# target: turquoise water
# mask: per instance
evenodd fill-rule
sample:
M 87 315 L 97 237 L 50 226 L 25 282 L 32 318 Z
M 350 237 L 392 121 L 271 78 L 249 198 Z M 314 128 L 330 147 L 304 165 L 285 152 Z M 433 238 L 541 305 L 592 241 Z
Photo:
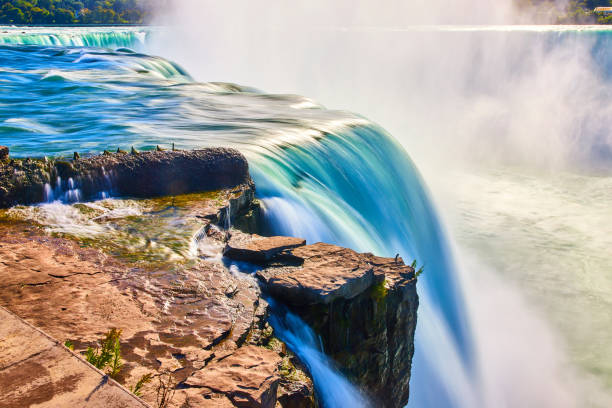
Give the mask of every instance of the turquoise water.
M 562 173 L 553 178 L 522 167 L 488 165 L 492 156 L 522 157 L 536 152 L 534 161 L 565 160 L 581 163 L 608 163 L 609 151 L 605 132 L 608 92 L 598 79 L 580 76 L 594 102 L 571 86 L 579 69 L 567 73 L 568 94 L 553 92 L 552 69 L 524 84 L 516 79 L 538 59 L 522 51 L 496 65 L 490 61 L 459 85 L 487 95 L 486 102 L 449 95 L 451 110 L 459 112 L 457 121 L 433 120 L 424 107 L 440 106 L 440 116 L 448 114 L 437 94 L 404 91 L 407 106 L 414 108 L 415 139 L 433 139 L 442 171 L 426 171 L 451 234 L 450 240 L 423 180 L 404 148 L 380 126 L 355 113 L 326 109 L 305 96 L 271 94 L 238 84 L 196 82 L 179 64 L 147 54 L 148 30 L 137 28 L 39 29 L 1 28 L 0 44 L 0 144 L 9 145 L 14 156 L 71 155 L 75 151 L 85 154 L 133 146 L 142 150 L 175 143 L 180 149 L 214 145 L 235 146 L 247 155 L 272 230 L 278 233 L 337 243 L 363 251 L 415 260 L 426 267 L 418 285 L 421 299 L 411 390 L 411 407 L 568 406 L 608 406 L 612 374 L 608 304 L 612 290 L 607 274 L 610 269 L 610 216 L 609 175 Z M 503 137 L 506 127 L 523 136 L 523 128 L 514 129 L 513 117 L 542 110 L 585 131 L 583 149 L 569 148 L 576 143 L 550 134 L 530 115 L 537 137 Z M 585 41 L 594 45 L 593 54 L 605 81 L 612 58 L 607 54 L 608 34 L 589 31 Z M 470 154 L 471 167 L 451 173 L 440 150 L 487 152 L 487 158 Z M 464 118 L 470 119 L 467 133 L 492 133 L 501 137 L 469 144 L 453 128 Z M 545 39 L 543 48 L 552 48 L 564 34 L 550 29 L 526 34 L 522 28 L 515 35 L 531 44 L 531 34 Z M 513 92 L 534 89 L 551 94 L 552 105 L 528 105 L 532 93 Z M 508 42 L 503 29 L 464 27 L 463 32 L 494 33 L 495 45 Z M 487 68 L 506 81 L 500 88 L 479 80 Z M 570 110 L 547 110 L 572 95 L 577 102 Z M 404 145 L 419 146 L 403 132 L 393 132 Z M 580 105 L 600 107 L 579 118 L 575 113 Z M 444 82 L 447 72 L 430 63 L 429 70 Z M 550 64 L 573 62 L 562 53 Z M 379 78 L 390 78 L 399 89 L 404 85 L 383 71 Z M 505 95 L 517 104 L 504 112 Z M 386 104 L 379 109 L 392 111 L 405 106 Z M 542 328 L 539 316 L 544 315 L 551 327 Z M 423 73 L 409 71 L 408 77 L 423 78 Z M 381 67 L 395 67 L 393 59 Z M 457 28 L 445 27 L 444 36 Z M 508 68 L 520 61 L 520 70 Z M 539 147 L 527 152 L 525 145 Z M 585 377 L 594 384 L 581 384 Z
M 133 147 L 144 150 L 173 143 L 180 149 L 214 145 L 235 146 L 247 155 L 259 194 L 266 206 L 270 219 L 279 219 L 270 226 L 281 234 L 298 232 L 311 242 L 321 239 L 388 256 L 399 253 L 406 259 L 414 259 L 428 271 L 420 286 L 422 302 L 431 308 L 421 314 L 422 321 L 436 323 L 430 331 L 420 330 L 424 342 L 444 341 L 444 347 L 417 347 L 420 369 L 427 369 L 429 386 L 448 405 L 457 397 L 448 377 L 434 369 L 435 359 L 443 355 L 453 362 L 454 375 L 467 378 L 471 357 L 468 323 L 462 312 L 461 292 L 456 284 L 444 237 L 422 181 L 406 153 L 385 131 L 366 119 L 352 113 L 327 110 L 305 97 L 289 95 L 273 95 L 231 84 L 196 83 L 180 67 L 163 59 L 133 52 L 123 43 L 120 49 L 63 46 L 31 45 L 31 36 L 27 36 L 28 45 L 0 45 L 0 133 L 0 143 L 10 146 L 13 156 L 71 155 L 74 150 L 82 154 Z M 306 224 L 311 229 L 294 231 Z M 96 38 L 114 38 L 106 36 L 96 34 Z

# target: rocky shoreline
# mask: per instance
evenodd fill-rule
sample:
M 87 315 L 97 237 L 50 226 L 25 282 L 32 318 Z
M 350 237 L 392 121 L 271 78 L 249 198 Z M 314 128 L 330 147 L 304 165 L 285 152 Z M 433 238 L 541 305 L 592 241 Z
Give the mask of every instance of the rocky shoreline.
M 94 197 L 112 171 L 112 186 L 124 196 L 143 197 L 129 204 L 144 210 L 120 218 L 115 208 L 75 204 L 69 207 L 81 221 L 86 218 L 95 238 L 52 228 L 44 217 L 34 218 L 30 208 L 13 207 L 0 214 L 0 304 L 60 341 L 70 340 L 76 353 L 82 353 L 111 328 L 122 329 L 121 353 L 124 364 L 115 380 L 129 388 L 148 373 L 155 379 L 142 387 L 142 399 L 152 406 L 158 406 L 159 385 L 165 377 L 172 384 L 173 398 L 168 407 L 313 407 L 319 404 L 307 366 L 278 338 L 268 320 L 272 310 L 266 299 L 271 296 L 309 324 L 320 337 L 324 352 L 335 361 L 339 370 L 370 397 L 374 406 L 401 407 L 407 403 L 418 302 L 415 271 L 400 258 L 386 259 L 323 243 L 307 244 L 302 238 L 259 236 L 260 209 L 244 157 L 232 149 L 207 149 L 190 152 L 117 153 L 76 159 L 58 165 L 58 160 L 12 160 L 6 155 L 0 162 L 0 202 L 4 206 L 34 203 L 55 175 L 52 170 L 46 179 L 32 162 L 49 163 L 62 177 L 77 180 L 84 197 Z M 191 226 L 195 234 L 182 242 L 168 244 L 160 233 L 168 219 L 182 227 Z M 0 396 L 0 406 L 19 406 L 19 392 Z M 156 182 L 123 182 L 133 177 L 154 177 Z M 172 248 L 161 258 L 155 250 L 159 247 Z M 32 373 L 35 382 L 53 381 Z M 8 373 L 0 367 L 0 385 Z M 157 201 L 143 198 L 161 196 Z

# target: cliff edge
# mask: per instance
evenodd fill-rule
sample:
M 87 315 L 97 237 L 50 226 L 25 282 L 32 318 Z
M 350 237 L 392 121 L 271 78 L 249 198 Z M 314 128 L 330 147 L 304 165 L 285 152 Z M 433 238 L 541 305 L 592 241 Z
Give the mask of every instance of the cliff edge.
M 50 206 L 16 206 L 0 211 L 0 304 L 62 342 L 69 339 L 78 354 L 100 346 L 100 339 L 112 328 L 121 329 L 121 368 L 113 378 L 130 389 L 148 374 L 151 378 L 138 393 L 149 405 L 158 405 L 161 390 L 171 397 L 166 407 L 312 407 L 317 406 L 315 390 L 307 368 L 276 336 L 267 319 L 273 311 L 266 301 L 270 296 L 306 321 L 320 337 L 324 352 L 336 362 L 339 370 L 371 398 L 374 406 L 399 407 L 407 404 L 418 300 L 415 272 L 400 259 L 382 258 L 323 243 L 307 245 L 302 238 L 256 236 L 262 219 L 245 158 L 232 149 L 207 149 L 190 152 L 115 153 L 68 161 L 48 160 L 12 160 L 0 150 L 0 197 L 4 206 L 35 203 L 49 191 L 80 190 L 79 202 Z M 101 190 L 128 197 L 86 203 L 83 199 L 97 197 Z M 70 226 L 58 224 L 48 211 L 61 211 Z

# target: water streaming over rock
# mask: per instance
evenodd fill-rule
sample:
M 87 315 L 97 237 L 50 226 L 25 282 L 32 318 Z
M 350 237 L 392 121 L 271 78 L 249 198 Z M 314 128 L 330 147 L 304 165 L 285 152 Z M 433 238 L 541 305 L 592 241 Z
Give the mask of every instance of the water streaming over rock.
M 307 367 L 313 378 L 316 393 L 317 397 L 324 407 L 345 407 L 366 408 L 370 406 L 365 397 L 334 369 L 334 364 L 323 352 L 320 340 L 304 321 L 297 316 L 284 309 L 282 305 L 276 304 L 273 299 L 268 299 L 274 313 L 269 320 L 280 339 L 288 345 L 290 349 L 295 351 L 299 358 Z
M 418 407 L 483 406 L 481 376 L 469 314 L 445 234 L 424 182 L 407 154 L 383 129 L 364 118 L 347 112 L 327 110 L 306 97 L 270 94 L 232 84 L 194 82 L 182 68 L 172 62 L 123 49 L 116 50 L 87 48 L 95 44 L 75 39 L 59 45 L 45 33 L 35 41 L 23 34 L 5 33 L 4 41 L 13 44 L 0 46 L 0 87 L 8 92 L 0 93 L 0 144 L 9 145 L 15 156 L 57 155 L 72 156 L 72 152 L 91 153 L 133 146 L 143 150 L 174 143 L 179 148 L 193 148 L 201 146 L 235 146 L 247 155 L 271 232 L 300 236 L 311 242 L 326 241 L 390 257 L 398 254 L 426 268 L 419 282 L 420 305 L 416 349 L 411 386 L 411 402 Z M 277 329 L 305 360 L 313 358 L 326 362 L 307 337 L 301 336 L 294 318 L 277 321 Z M 139 48 L 143 36 L 135 29 L 128 34 L 99 36 L 86 34 L 101 41 L 95 46 Z M 50 201 L 70 192 L 68 199 L 76 197 L 77 186 L 61 179 L 57 184 L 67 188 L 56 193 L 49 185 L 47 196 Z M 192 245 L 197 245 L 199 231 L 190 232 Z M 328 370 L 323 375 L 332 378 L 335 374 Z M 73 47 L 79 41 L 86 47 Z

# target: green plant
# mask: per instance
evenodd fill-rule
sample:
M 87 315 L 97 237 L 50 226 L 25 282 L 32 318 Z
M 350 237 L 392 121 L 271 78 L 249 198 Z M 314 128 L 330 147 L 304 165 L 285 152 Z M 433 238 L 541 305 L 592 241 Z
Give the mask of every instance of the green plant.
M 121 352 L 120 348 L 119 337 L 117 337 L 113 345 L 112 358 L 109 367 L 110 367 L 109 374 L 111 378 L 116 378 L 124 363 L 121 360 Z
M 120 343 L 120 338 L 122 331 L 114 328 L 107 333 L 101 343 L 101 347 L 99 348 L 88 347 L 85 356 L 86 360 L 97 368 L 101 370 L 108 366 L 110 367 L 108 374 L 113 378 L 115 378 L 119 372 L 123 364 L 121 360 Z
M 424 272 L 424 266 L 419 267 L 418 271 L 416 268 L 417 267 L 417 263 L 416 259 L 412 261 L 411 268 L 415 270 L 415 277 L 419 278 L 418 277 Z
M 64 344 L 64 346 L 73 351 L 74 351 L 74 345 L 70 340 L 66 340 Z
M 152 374 L 151 373 L 147 373 L 141 377 L 134 387 L 130 387 L 130 391 L 135 395 L 137 396 L 141 396 L 141 391 L 143 386 L 148 383 L 151 382 L 152 378 Z

